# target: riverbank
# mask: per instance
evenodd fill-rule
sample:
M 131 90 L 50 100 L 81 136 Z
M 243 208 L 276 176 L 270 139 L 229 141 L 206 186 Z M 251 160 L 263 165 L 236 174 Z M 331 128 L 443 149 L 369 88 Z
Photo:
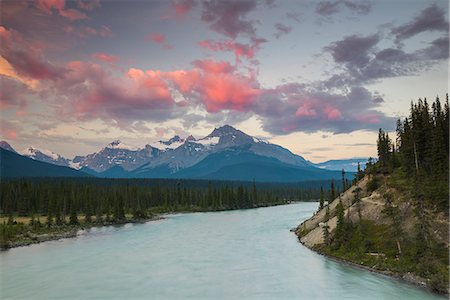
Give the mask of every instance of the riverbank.
M 71 225 L 67 224 L 59 225 L 53 225 L 49 226 L 42 224 L 37 226 L 29 225 L 25 225 L 21 223 L 14 225 L 21 226 L 22 232 L 14 236 L 11 240 L 5 241 L 0 248 L 0 251 L 5 251 L 13 248 L 22 247 L 45 242 L 76 237 L 83 231 L 91 228 L 98 227 L 122 225 L 128 224 L 145 223 L 152 221 L 161 220 L 165 217 L 157 215 L 148 218 L 134 219 L 130 219 L 97 223 L 86 223 Z
M 438 293 L 429 286 L 426 279 L 416 275 L 410 272 L 404 273 L 400 273 L 389 270 L 382 270 L 375 268 L 375 266 L 370 267 L 365 265 L 361 263 L 359 264 L 353 261 L 348 260 L 325 252 L 317 248 L 313 248 L 301 242 L 299 237 L 300 243 L 309 249 L 329 259 L 338 263 L 343 264 L 359 269 L 367 271 L 386 276 L 390 278 L 404 282 L 427 291 L 436 295 L 448 298 L 449 294 Z

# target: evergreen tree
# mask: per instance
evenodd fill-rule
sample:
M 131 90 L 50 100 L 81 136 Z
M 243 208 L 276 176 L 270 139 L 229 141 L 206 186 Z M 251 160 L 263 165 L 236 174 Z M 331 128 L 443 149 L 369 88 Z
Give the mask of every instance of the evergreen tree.
M 319 206 L 319 210 L 323 209 L 324 205 L 324 193 L 323 188 L 321 185 L 320 192 L 320 199 Z

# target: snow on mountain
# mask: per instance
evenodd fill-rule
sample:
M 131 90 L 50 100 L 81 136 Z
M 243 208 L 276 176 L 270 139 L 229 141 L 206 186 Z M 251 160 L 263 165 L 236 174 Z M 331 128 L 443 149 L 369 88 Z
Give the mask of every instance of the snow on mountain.
M 195 141 L 195 143 L 200 144 L 204 146 L 210 147 L 213 146 L 217 145 L 219 143 L 220 137 L 219 137 L 213 136 L 215 137 L 206 137 Z
M 155 148 L 163 151 L 168 150 L 172 150 L 178 148 L 186 141 L 177 135 L 167 141 L 161 141 L 161 140 L 155 143 L 151 144 L 150 145 Z
M 44 162 L 62 166 L 69 166 L 70 162 L 71 161 L 67 159 L 58 154 L 46 149 L 38 149 L 32 146 L 30 146 L 22 151 L 22 155 L 33 159 L 36 160 Z
M 85 167 L 98 172 L 104 172 L 113 167 L 120 165 L 124 170 L 129 171 L 134 169 L 146 163 L 150 160 L 160 155 L 161 150 L 151 146 L 152 145 L 147 145 L 143 148 L 139 148 L 134 146 L 128 145 L 119 140 L 115 140 L 99 151 L 83 156 L 77 156 L 73 159 L 72 164 L 74 167 L 79 168 Z
M 133 146 L 122 143 L 120 140 L 115 140 L 106 146 L 107 148 L 114 149 L 122 149 L 127 150 L 134 151 L 141 150 L 137 147 Z
M 55 153 L 45 150 L 38 150 L 33 147 L 27 148 L 24 154 L 34 159 L 79 169 L 87 168 L 98 173 L 106 172 L 110 169 L 119 167 L 126 173 L 135 170 L 144 173 L 152 172 L 152 176 L 159 173 L 155 170 L 165 170 L 162 176 L 174 174 L 186 168 L 192 167 L 211 155 L 225 150 L 231 153 L 249 152 L 260 156 L 278 160 L 283 163 L 298 167 L 313 166 L 310 162 L 282 147 L 268 142 L 262 139 L 251 136 L 229 125 L 216 128 L 207 136 L 199 139 L 190 136 L 183 138 L 177 135 L 168 140 L 147 144 L 143 149 L 124 143 L 119 140 L 113 141 L 98 151 L 84 156 L 75 156 L 73 160 L 66 159 Z

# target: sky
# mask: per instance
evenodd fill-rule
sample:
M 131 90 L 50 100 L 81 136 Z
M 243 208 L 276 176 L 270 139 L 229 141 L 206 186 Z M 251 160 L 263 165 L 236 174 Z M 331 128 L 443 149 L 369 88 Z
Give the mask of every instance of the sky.
M 411 100 L 443 98 L 448 91 L 449 53 L 449 1 L 386 0 L 274 1 L 235 0 L 125 1 L 114 0 L 74 1 L 55 0 L 17 1 L 2 0 L 0 10 L 0 139 L 8 141 L 19 152 L 31 145 L 39 149 L 49 149 L 68 158 L 95 152 L 116 139 L 138 147 L 176 135 L 200 138 L 207 135 L 216 127 L 229 124 L 247 133 L 280 145 L 314 162 L 343 158 L 376 156 L 376 140 L 379 127 L 394 134 L 396 119 L 407 116 Z

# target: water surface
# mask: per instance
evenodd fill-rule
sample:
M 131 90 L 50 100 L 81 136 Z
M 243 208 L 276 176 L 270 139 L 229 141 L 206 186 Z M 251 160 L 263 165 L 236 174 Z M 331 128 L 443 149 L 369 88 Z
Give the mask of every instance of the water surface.
M 298 243 L 296 236 L 289 230 L 311 215 L 317 209 L 318 203 L 298 203 L 282 206 L 245 210 L 210 213 L 198 213 L 173 215 L 164 220 L 140 224 L 131 224 L 115 227 L 94 228 L 76 238 L 50 242 L 14 249 L 0 253 L 0 299 L 6 299 L 441 299 L 435 295 L 428 293 L 408 284 L 383 276 L 337 263 L 313 252 Z

